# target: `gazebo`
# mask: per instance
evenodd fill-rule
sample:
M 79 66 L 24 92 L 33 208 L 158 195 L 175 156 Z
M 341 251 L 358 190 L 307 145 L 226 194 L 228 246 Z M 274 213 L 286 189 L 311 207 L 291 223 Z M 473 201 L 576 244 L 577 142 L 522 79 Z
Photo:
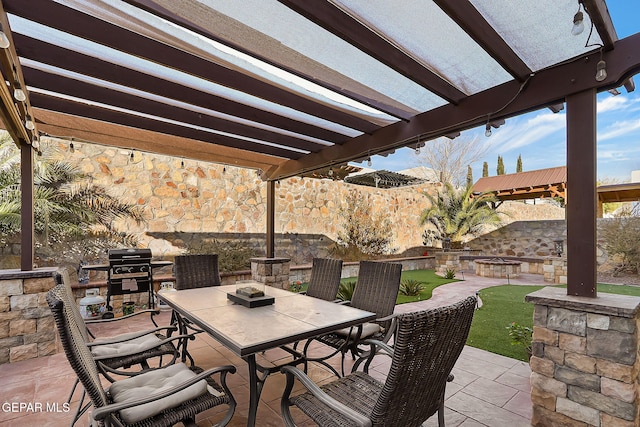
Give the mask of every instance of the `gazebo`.
M 401 5 L 379 2 L 276 0 L 206 3 L 196 1 L 130 0 L 119 2 L 29 0 L 1 0 L 0 5 L 1 42 L 0 65 L 6 85 L 0 90 L 2 123 L 22 150 L 23 186 L 22 270 L 32 269 L 33 225 L 31 169 L 33 156 L 43 135 L 88 141 L 131 149 L 257 168 L 266 182 L 270 206 L 267 224 L 267 256 L 275 257 L 273 215 L 275 184 L 280 179 L 334 167 L 400 148 L 421 146 L 431 139 L 479 126 L 496 127 L 513 116 L 537 109 L 567 110 L 567 185 L 572 188 L 572 201 L 567 207 L 569 265 L 579 259 L 580 268 L 570 268 L 568 294 L 595 296 L 596 258 L 595 241 L 596 93 L 624 86 L 629 92 L 635 88 L 631 78 L 640 68 L 640 33 L 619 41 L 604 0 L 543 0 L 522 4 L 468 0 L 403 1 Z

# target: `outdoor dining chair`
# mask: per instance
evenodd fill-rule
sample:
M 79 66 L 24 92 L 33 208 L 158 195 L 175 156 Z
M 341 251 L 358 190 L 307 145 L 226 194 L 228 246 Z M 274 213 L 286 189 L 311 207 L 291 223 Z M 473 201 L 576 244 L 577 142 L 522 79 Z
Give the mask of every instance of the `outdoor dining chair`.
M 138 375 L 114 382 L 105 391 L 100 379 L 98 366 L 85 341 L 82 331 L 82 326 L 76 320 L 73 307 L 69 302 L 63 284 L 58 284 L 48 292 L 46 298 L 53 315 L 63 349 L 68 360 L 90 398 L 93 408 L 91 416 L 92 425 L 152 426 L 170 426 L 179 422 L 194 423 L 196 414 L 219 405 L 228 405 L 228 409 L 223 421 L 218 425 L 227 425 L 235 410 L 236 402 L 226 384 L 226 374 L 236 372 L 236 367 L 226 366 L 210 369 L 204 372 L 195 366 L 188 368 L 183 362 L 142 373 Z M 219 374 L 219 383 L 211 377 L 215 374 Z
M 309 362 L 318 362 L 330 369 L 335 375 L 339 376 L 338 372 L 326 360 L 339 353 L 341 354 L 341 370 L 344 377 L 344 360 L 347 352 L 351 352 L 354 360 L 360 352 L 358 347 L 362 339 L 376 339 L 387 342 L 393 334 L 394 324 L 394 318 L 393 314 L 399 290 L 402 265 L 398 263 L 367 261 L 361 261 L 359 265 L 359 271 L 356 284 L 351 301 L 345 303 L 353 307 L 367 311 L 376 313 L 377 317 L 376 321 L 366 323 L 357 327 L 347 328 L 314 338 L 306 342 L 303 351 L 305 358 L 305 368 Z M 331 354 L 320 357 L 313 357 L 309 355 L 309 348 L 315 340 L 335 349 Z
M 179 290 L 199 288 L 211 286 L 221 286 L 221 279 L 219 269 L 218 254 L 192 254 L 190 255 L 179 255 L 175 257 L 174 262 L 175 289 Z
M 158 310 L 141 310 L 130 315 L 117 318 L 88 320 L 83 319 L 73 296 L 68 271 L 64 269 L 58 269 L 54 274 L 54 282 L 60 287 L 59 296 L 64 299 L 69 313 L 79 330 L 80 335 L 95 361 L 99 372 L 111 382 L 115 381 L 113 375 L 128 376 L 134 376 L 149 370 L 168 366 L 175 363 L 180 354 L 181 341 L 187 339 L 187 336 L 176 335 L 169 336 L 178 329 L 174 326 L 158 326 L 153 316 Z M 154 327 L 136 332 L 131 332 L 109 337 L 96 338 L 87 325 L 104 324 L 113 324 L 143 314 L 149 314 Z M 84 392 L 74 422 L 87 409 L 83 407 Z M 77 378 L 66 402 L 70 403 L 79 381 Z M 128 368 L 139 365 L 141 369 L 133 370 Z M 153 368 L 149 363 L 152 358 L 155 362 Z
M 221 285 L 221 279 L 219 271 L 219 259 L 218 254 L 191 254 L 187 255 L 179 255 L 174 258 L 174 263 L 175 289 L 180 290 L 200 288 Z M 173 310 L 171 323 L 177 326 L 182 334 L 195 333 L 202 333 L 203 331 L 195 326 L 186 319 L 180 316 Z M 182 343 L 182 361 L 185 362 L 187 358 L 193 363 L 193 359 L 190 354 L 187 347 L 188 341 L 186 338 Z
M 379 341 L 367 340 L 372 348 L 368 353 L 371 358 L 382 350 L 391 356 L 391 366 L 384 382 L 380 382 L 366 372 L 358 371 L 319 387 L 300 370 L 291 366 L 283 367 L 281 371 L 286 374 L 287 382 L 281 401 L 281 412 L 286 426 L 296 426 L 289 407 L 296 406 L 320 426 L 419 426 L 437 412 L 439 426 L 444 427 L 444 400 L 446 383 L 453 379 L 451 372 L 466 342 L 475 309 L 476 299 L 472 296 L 452 305 L 419 312 L 398 315 L 396 319 L 397 325 L 393 348 Z M 306 392 L 296 396 L 290 396 L 296 379 L 306 388 Z
M 339 288 L 343 261 L 339 259 L 323 258 L 313 258 L 312 263 L 311 275 L 306 293 L 309 296 L 329 301 L 335 301 Z

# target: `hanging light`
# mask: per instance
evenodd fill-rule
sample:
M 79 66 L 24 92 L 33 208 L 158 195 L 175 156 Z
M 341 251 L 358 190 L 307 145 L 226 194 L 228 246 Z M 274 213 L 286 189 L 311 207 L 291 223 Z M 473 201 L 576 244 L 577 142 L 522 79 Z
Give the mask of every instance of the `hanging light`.
M 73 141 L 75 139 L 71 138 L 69 145 L 69 151 L 72 153 L 76 152 L 75 151 L 75 149 Z
M 328 175 L 331 176 L 335 175 L 334 174 L 333 168 L 331 166 L 328 171 Z
M 485 135 L 486 137 L 490 137 L 492 134 L 491 125 L 488 123 L 487 122 L 485 129 Z
M 415 148 L 415 154 L 418 155 L 420 154 L 420 146 L 418 143 Z
M 571 30 L 571 34 L 574 36 L 580 35 L 584 30 L 584 15 L 582 11 L 580 9 L 580 4 L 579 7 L 578 12 L 574 15 L 573 22 L 573 26 Z
M 367 166 L 370 167 L 372 166 L 372 162 L 371 157 L 368 157 L 367 162 Z
M 131 150 L 130 155 L 130 160 L 133 161 L 134 159 L 134 152 L 135 151 Z
M 601 59 L 597 64 L 596 69 L 597 69 L 596 73 L 595 78 L 596 81 L 600 82 L 606 79 L 607 78 L 606 63 L 605 61 Z
M 0 23 L 0 48 L 5 49 L 9 48 L 10 44 L 10 42 L 6 34 L 4 33 L 2 25 Z
M 37 134 L 34 133 L 32 137 L 32 145 L 34 149 L 39 150 L 40 146 L 39 138 Z
M 35 128 L 35 126 L 30 115 L 26 115 L 25 123 L 25 127 L 29 130 L 34 130 Z
M 181 159 L 181 168 L 184 168 L 185 167 L 184 160 L 185 159 Z
M 26 101 L 26 95 L 24 91 L 22 89 L 18 81 L 17 83 L 17 80 L 14 84 L 14 89 L 13 96 L 16 101 L 22 102 Z

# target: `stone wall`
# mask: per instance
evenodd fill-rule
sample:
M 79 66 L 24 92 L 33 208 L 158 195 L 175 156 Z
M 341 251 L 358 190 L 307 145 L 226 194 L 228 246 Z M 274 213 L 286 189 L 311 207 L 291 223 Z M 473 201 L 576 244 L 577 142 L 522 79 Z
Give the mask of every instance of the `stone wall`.
M 52 274 L 55 269 L 40 269 L 28 272 L 23 272 L 15 270 L 0 272 L 0 364 L 11 363 L 57 353 L 57 346 L 54 320 L 46 301 L 46 294 L 54 285 Z
M 181 253 L 188 244 L 193 244 L 203 237 L 236 238 L 250 236 L 250 243 L 264 252 L 264 235 L 266 228 L 266 185 L 254 170 L 127 150 L 75 141 L 73 153 L 69 149 L 69 142 L 51 139 L 59 149 L 59 156 L 78 166 L 85 173 L 91 176 L 94 183 L 108 188 L 111 194 L 125 201 L 143 207 L 146 220 L 141 226 L 130 222 L 118 224 L 119 228 L 138 236 L 141 246 L 150 248 L 155 257 L 170 257 Z M 329 247 L 342 227 L 337 215 L 349 192 L 360 191 L 366 196 L 376 213 L 382 212 L 393 219 L 393 245 L 399 252 L 422 244 L 422 228 L 418 223 L 419 213 L 429 205 L 424 193 L 434 191 L 434 184 L 428 184 L 388 190 L 350 184 L 325 179 L 289 178 L 276 184 L 275 229 L 277 238 L 276 255 L 292 258 L 294 264 L 310 262 L 313 256 L 326 256 Z M 19 251 L 13 246 L 3 251 L 3 257 L 17 258 Z M 259 251 L 255 256 L 264 256 Z
M 568 296 L 565 289 L 546 288 L 526 296 L 526 300 L 535 304 L 531 367 L 531 397 L 533 405 L 532 425 L 537 427 L 559 426 L 640 427 L 640 382 L 638 376 L 640 369 L 639 346 L 640 298 L 620 295 L 599 294 L 598 298 L 589 298 Z

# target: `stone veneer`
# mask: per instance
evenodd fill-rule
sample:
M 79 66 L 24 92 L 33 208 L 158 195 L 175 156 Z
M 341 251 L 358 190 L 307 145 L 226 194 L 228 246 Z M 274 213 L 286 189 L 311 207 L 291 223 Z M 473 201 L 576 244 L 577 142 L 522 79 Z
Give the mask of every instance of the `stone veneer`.
M 290 267 L 290 258 L 273 258 L 259 257 L 251 259 L 251 267 L 252 279 L 270 286 L 282 289 L 289 289 L 290 283 L 289 279 Z
M 504 260 L 497 258 L 488 259 L 479 259 L 475 260 L 475 274 L 482 277 L 497 278 L 515 278 L 519 277 L 521 270 L 521 262 L 513 260 Z
M 639 402 L 640 398 L 640 359 L 639 354 L 640 298 L 620 295 L 601 294 L 596 298 L 566 296 L 566 289 L 545 288 L 526 296 L 526 301 L 535 303 L 531 366 L 531 397 L 533 405 L 532 425 L 538 427 L 559 426 L 636 427 L 640 426 Z
M 129 150 L 75 141 L 72 153 L 68 141 L 50 138 L 52 144 L 58 147 L 58 157 L 79 167 L 82 172 L 90 176 L 93 183 L 109 189 L 110 194 L 123 201 L 141 206 L 146 220 L 140 224 L 129 221 L 118 221 L 117 227 L 139 237 L 139 246 L 151 249 L 155 258 L 166 259 L 182 252 L 193 235 L 205 235 L 209 237 L 255 234 L 264 236 L 266 224 L 266 184 L 254 170 L 226 165 L 152 154 Z M 349 192 L 360 191 L 370 203 L 374 214 L 382 213 L 394 219 L 392 246 L 401 252 L 408 248 L 422 246 L 422 229 L 418 221 L 419 213 L 430 205 L 426 193 L 433 193 L 439 184 L 429 183 L 395 189 L 382 189 L 323 179 L 293 177 L 282 180 L 276 185 L 275 200 L 275 237 L 290 240 L 286 253 L 279 244 L 278 255 L 291 258 L 298 264 L 311 262 L 312 256 L 327 256 L 326 252 L 318 253 L 308 247 L 308 238 L 297 239 L 298 235 L 314 236 L 318 240 L 336 240 L 342 224 L 337 215 Z M 7 264 L 12 257 L 19 261 L 19 242 L 1 249 L 0 266 L 6 268 L 16 267 Z M 52 264 L 61 265 L 61 260 L 56 259 Z M 264 242 L 262 251 L 255 256 L 264 256 Z M 303 252 L 308 259 L 298 259 Z M 71 264 L 76 265 L 81 260 L 77 259 Z
M 42 268 L 31 271 L 9 270 L 0 270 L 0 364 L 11 363 L 33 358 L 55 354 L 58 347 L 56 338 L 54 318 L 46 302 L 46 293 L 54 286 L 53 273 L 56 268 Z

